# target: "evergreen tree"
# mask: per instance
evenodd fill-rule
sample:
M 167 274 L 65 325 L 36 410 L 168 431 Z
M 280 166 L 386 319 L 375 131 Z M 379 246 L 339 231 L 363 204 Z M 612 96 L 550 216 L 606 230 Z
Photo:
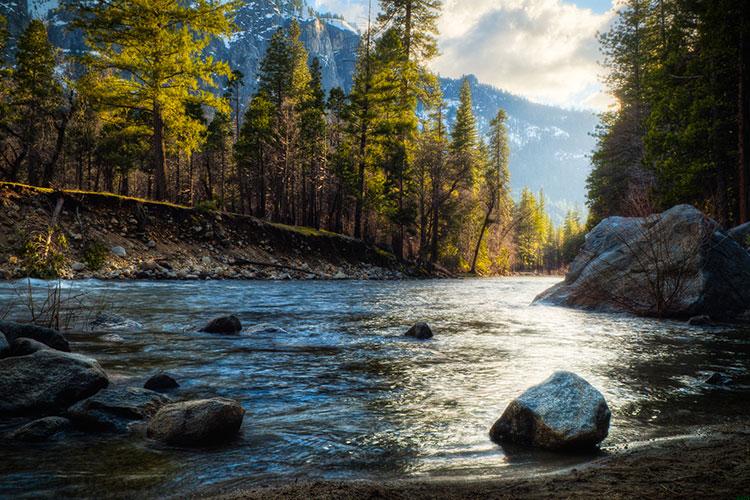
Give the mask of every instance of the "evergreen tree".
M 226 111 L 227 104 L 209 90 L 216 86 L 215 77 L 231 75 L 228 66 L 205 55 L 204 50 L 214 36 L 231 34 L 233 13 L 237 2 L 222 3 L 216 0 L 199 0 L 187 3 L 176 0 L 159 0 L 143 1 L 113 0 L 84 2 L 72 7 L 78 19 L 76 26 L 83 30 L 90 50 L 83 60 L 90 70 L 99 74 L 96 85 L 86 91 L 91 93 L 93 101 L 109 111 L 140 110 L 151 115 L 152 145 L 152 164 L 154 173 L 156 198 L 165 199 L 167 195 L 166 152 L 165 140 L 168 134 L 192 138 L 205 130 L 205 125 L 184 112 L 184 103 L 189 101 L 213 107 L 220 111 Z M 182 146 L 190 152 L 198 146 L 193 140 Z

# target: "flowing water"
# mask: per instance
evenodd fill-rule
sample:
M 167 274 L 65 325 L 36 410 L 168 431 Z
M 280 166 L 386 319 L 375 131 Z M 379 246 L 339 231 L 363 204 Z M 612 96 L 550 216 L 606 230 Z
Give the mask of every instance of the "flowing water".
M 512 398 L 560 368 L 581 374 L 603 392 L 614 414 L 604 450 L 635 440 L 678 434 L 696 425 L 724 422 L 750 410 L 750 331 L 730 327 L 696 328 L 679 323 L 530 305 L 535 295 L 556 282 L 547 278 L 387 282 L 64 282 L 68 294 L 86 293 L 85 299 L 141 323 L 144 327 L 116 332 L 119 338 L 99 332 L 69 333 L 73 350 L 96 358 L 115 381 L 139 385 L 158 368 L 173 373 L 182 386 L 173 396 L 179 399 L 220 396 L 238 399 L 247 411 L 240 437 L 218 448 L 195 450 L 172 448 L 148 440 L 137 433 L 127 436 L 74 434 L 57 441 L 36 445 L 4 443 L 0 446 L 0 496 L 123 495 L 180 495 L 224 484 L 242 485 L 283 480 L 328 478 L 489 477 L 563 466 L 591 458 L 505 450 L 489 441 L 488 430 Z M 246 329 L 240 336 L 211 335 L 196 332 L 207 320 L 224 312 L 238 315 Z M 416 321 L 428 321 L 437 336 L 426 343 L 402 337 L 403 332 Z M 714 370 L 733 376 L 736 382 L 730 387 L 714 387 L 703 382 Z M 0 304 L 18 301 L 17 282 L 0 284 Z M 0 423 L 0 434 L 19 422 Z

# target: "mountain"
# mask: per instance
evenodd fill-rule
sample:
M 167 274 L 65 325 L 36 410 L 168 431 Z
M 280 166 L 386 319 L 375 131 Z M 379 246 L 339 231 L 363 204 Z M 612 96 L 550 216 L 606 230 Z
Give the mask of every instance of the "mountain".
M 536 191 L 544 190 L 551 215 L 559 222 L 568 208 L 585 206 L 585 181 L 591 168 L 588 156 L 595 142 L 591 135 L 598 122 L 593 113 L 537 104 L 480 82 L 473 76 L 469 76 L 473 92 L 475 110 L 481 131 L 485 134 L 490 121 L 501 107 L 507 111 L 511 145 L 511 173 L 513 193 L 517 195 L 524 186 Z M 302 0 L 245 0 L 236 17 L 237 32 L 229 38 L 214 41 L 209 48 L 212 55 L 227 61 L 245 75 L 244 102 L 256 91 L 258 69 L 271 37 L 279 27 L 287 28 L 294 18 L 299 22 L 302 33 L 301 38 L 311 55 L 321 61 L 325 89 L 339 87 L 350 90 L 360 36 L 356 29 L 341 18 L 314 13 Z M 47 20 L 52 42 L 72 55 L 86 49 L 80 33 L 68 30 L 69 15 L 59 9 L 60 2 L 78 0 L 0 0 L 0 13 L 8 17 L 12 35 L 16 37 L 32 17 Z M 459 100 L 461 79 L 442 78 L 442 87 L 448 106 L 448 119 L 454 119 Z

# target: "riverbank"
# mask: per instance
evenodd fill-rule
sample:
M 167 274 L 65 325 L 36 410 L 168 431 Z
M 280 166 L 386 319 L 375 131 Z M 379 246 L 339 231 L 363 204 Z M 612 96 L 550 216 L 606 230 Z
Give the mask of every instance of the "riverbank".
M 73 279 L 283 279 L 398 279 L 426 274 L 422 271 L 400 262 L 390 253 L 356 239 L 320 230 L 270 223 L 253 217 L 100 193 L 45 189 L 10 183 L 0 183 L 0 279 L 14 279 L 28 276 Z
M 652 441 L 610 451 L 608 455 L 578 467 L 530 477 L 514 477 L 502 479 L 479 479 L 461 480 L 445 479 L 425 480 L 421 479 L 384 482 L 358 481 L 321 481 L 245 488 L 234 486 L 221 491 L 200 492 L 195 496 L 219 498 L 223 500 L 246 499 L 349 499 L 372 498 L 417 500 L 422 499 L 533 498 L 746 498 L 750 495 L 750 427 L 746 424 L 734 424 L 707 428 L 690 435 Z

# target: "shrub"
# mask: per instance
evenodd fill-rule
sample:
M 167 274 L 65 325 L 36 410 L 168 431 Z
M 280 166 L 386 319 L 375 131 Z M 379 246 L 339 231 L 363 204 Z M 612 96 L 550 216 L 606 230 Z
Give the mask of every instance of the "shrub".
M 43 279 L 54 279 L 60 276 L 65 264 L 65 253 L 68 248 L 68 241 L 64 234 L 58 229 L 53 226 L 46 229 L 34 232 L 29 235 L 22 247 L 22 261 L 25 271 L 31 277 Z
M 107 246 L 98 241 L 87 241 L 84 246 L 83 253 L 83 259 L 89 270 L 96 271 L 102 268 L 106 262 L 109 252 Z

